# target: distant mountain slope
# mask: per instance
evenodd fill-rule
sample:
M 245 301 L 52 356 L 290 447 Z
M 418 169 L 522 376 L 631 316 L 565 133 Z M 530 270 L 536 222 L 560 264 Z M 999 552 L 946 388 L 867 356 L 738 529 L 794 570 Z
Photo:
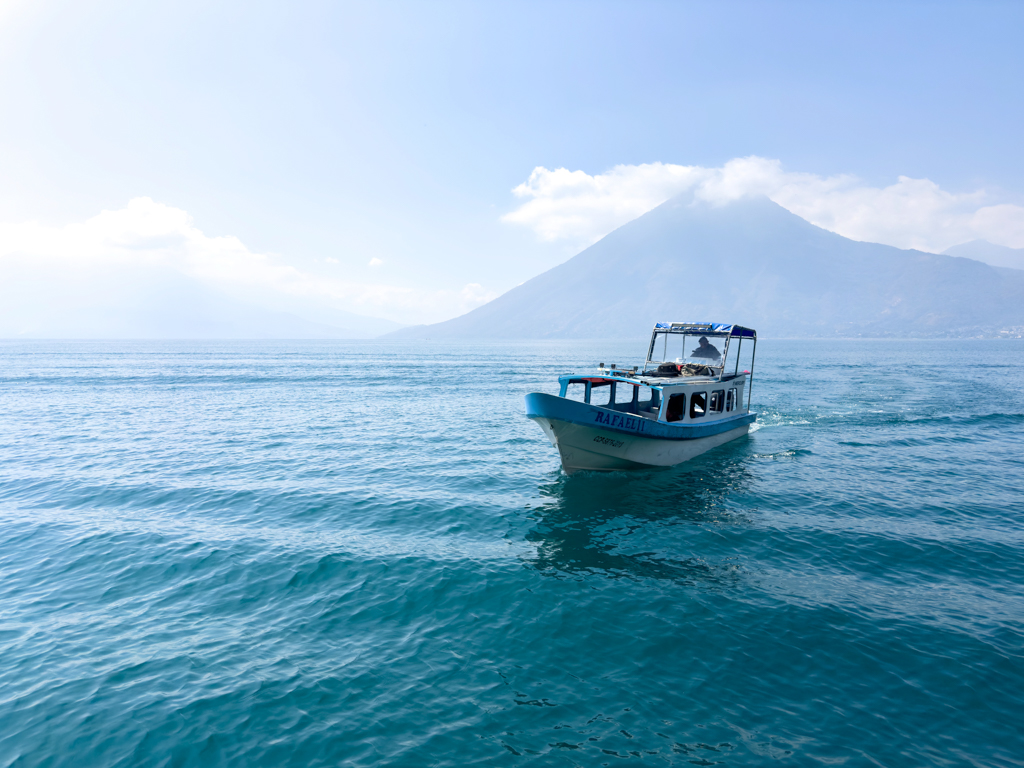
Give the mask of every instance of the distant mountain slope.
M 1018 249 L 994 244 L 984 240 L 975 240 L 948 248 L 943 254 L 954 256 L 969 258 L 987 263 L 992 266 L 1024 270 L 1024 248 Z
M 620 228 L 566 262 L 530 280 L 485 305 L 448 322 L 399 330 L 392 337 L 467 338 L 595 338 L 644 336 L 656 320 L 732 322 L 754 327 L 762 334 L 778 336 L 914 335 L 918 336 L 969 335 L 998 326 L 1024 325 L 1024 281 L 975 260 L 899 249 L 884 245 L 853 241 L 810 224 L 764 197 L 717 207 L 675 198 Z
M 172 269 L 115 267 L 105 270 L 92 269 L 86 274 L 49 275 L 0 263 L 0 338 L 148 339 L 161 338 L 194 339 L 318 339 L 371 338 L 400 327 L 397 323 L 360 316 L 340 310 L 322 309 L 307 317 L 236 300 Z

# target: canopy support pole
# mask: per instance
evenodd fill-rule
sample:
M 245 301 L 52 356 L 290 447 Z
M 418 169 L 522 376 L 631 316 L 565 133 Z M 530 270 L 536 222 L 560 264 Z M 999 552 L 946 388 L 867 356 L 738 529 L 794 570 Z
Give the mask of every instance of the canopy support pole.
M 752 353 L 752 357 L 750 373 L 750 377 L 747 384 L 748 390 L 748 400 L 747 411 L 749 414 L 752 394 L 752 383 L 754 372 L 754 361 L 756 354 L 756 343 L 757 339 L 755 334 L 754 339 L 754 347 Z

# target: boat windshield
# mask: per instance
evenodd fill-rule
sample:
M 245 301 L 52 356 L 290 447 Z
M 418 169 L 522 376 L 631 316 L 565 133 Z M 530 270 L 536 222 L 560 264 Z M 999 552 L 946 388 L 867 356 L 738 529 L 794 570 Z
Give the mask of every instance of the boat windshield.
M 668 333 L 655 333 L 651 351 L 651 361 L 672 362 L 683 364 L 689 363 L 721 368 L 724 364 L 724 358 L 728 337 L 711 335 Z

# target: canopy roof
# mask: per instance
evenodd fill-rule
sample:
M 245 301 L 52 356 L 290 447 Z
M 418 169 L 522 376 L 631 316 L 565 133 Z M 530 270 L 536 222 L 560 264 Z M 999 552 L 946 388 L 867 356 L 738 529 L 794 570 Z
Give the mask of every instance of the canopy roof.
M 736 325 L 715 323 L 658 323 L 654 326 L 654 332 L 688 334 L 693 335 L 698 334 L 710 336 L 729 337 L 727 336 L 737 337 L 756 338 L 756 330 Z

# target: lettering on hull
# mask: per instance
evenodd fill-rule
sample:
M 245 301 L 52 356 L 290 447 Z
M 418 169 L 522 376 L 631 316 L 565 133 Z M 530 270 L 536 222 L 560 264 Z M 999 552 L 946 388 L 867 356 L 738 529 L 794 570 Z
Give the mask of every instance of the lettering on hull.
M 626 416 L 618 414 L 608 414 L 598 411 L 595 415 L 595 423 L 617 428 L 640 432 L 644 432 L 646 427 L 646 420 L 640 417 Z
M 615 440 L 607 438 L 600 436 L 596 436 L 593 440 L 594 442 L 610 446 L 614 448 L 620 448 L 624 443 L 623 441 Z

